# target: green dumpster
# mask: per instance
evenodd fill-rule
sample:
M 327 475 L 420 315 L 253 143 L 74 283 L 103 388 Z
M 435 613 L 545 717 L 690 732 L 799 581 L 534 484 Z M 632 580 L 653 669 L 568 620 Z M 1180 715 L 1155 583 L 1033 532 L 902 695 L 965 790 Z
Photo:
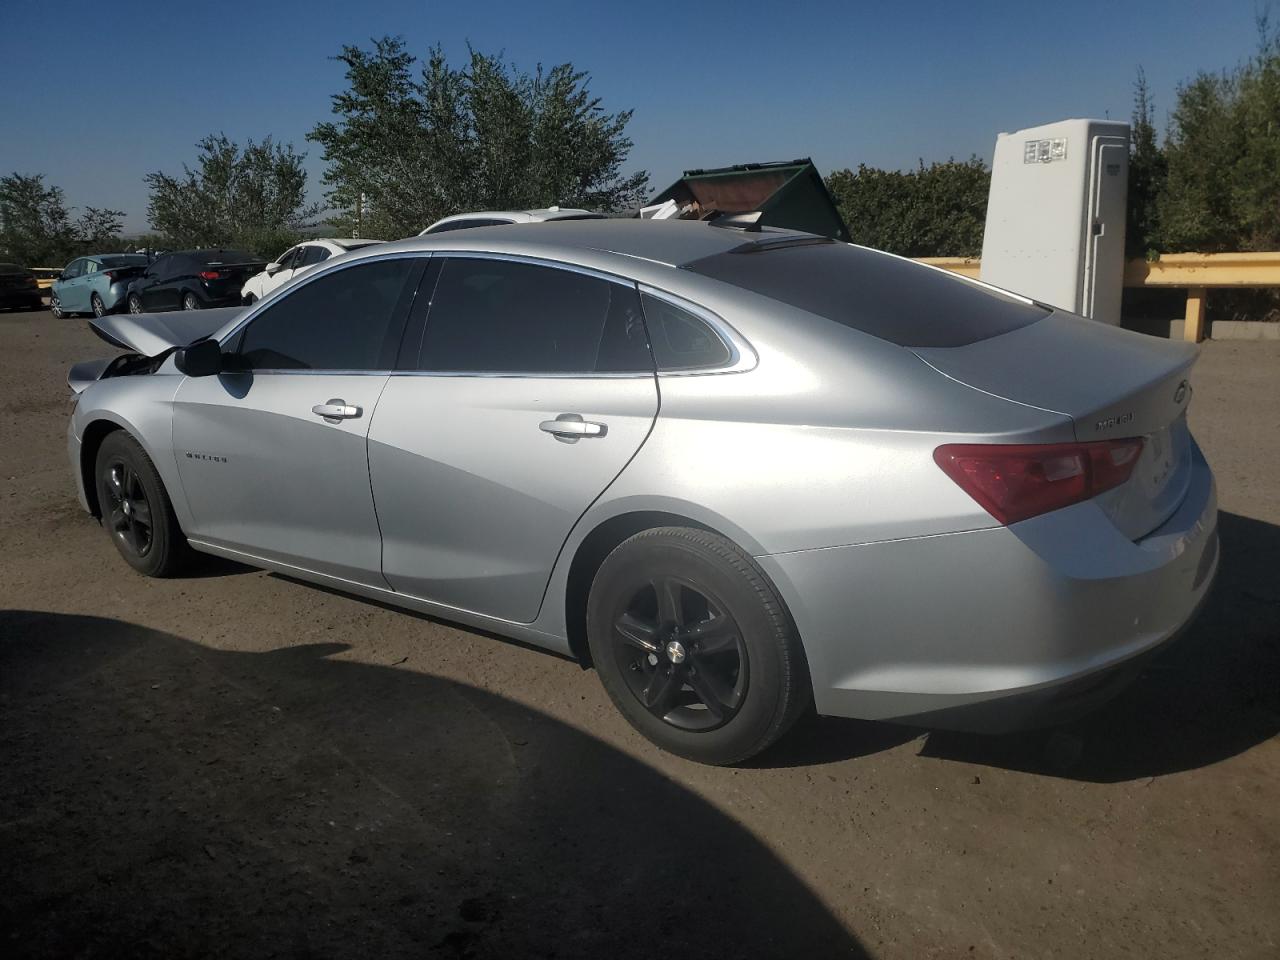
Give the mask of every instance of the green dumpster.
M 642 218 L 673 218 L 711 220 L 725 216 L 759 213 L 759 224 L 803 231 L 848 242 L 849 232 L 821 176 L 809 158 L 783 162 L 750 163 L 715 169 L 686 170 L 681 178 L 655 197 L 639 214 Z

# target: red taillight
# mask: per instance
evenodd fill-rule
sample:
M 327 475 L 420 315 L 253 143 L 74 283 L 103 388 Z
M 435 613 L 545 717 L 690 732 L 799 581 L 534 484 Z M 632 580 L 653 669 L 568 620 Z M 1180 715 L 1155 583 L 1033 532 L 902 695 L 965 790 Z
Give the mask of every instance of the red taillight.
M 934 453 L 935 462 L 968 494 L 1002 524 L 1009 524 L 1086 500 L 1123 483 L 1130 477 L 1144 443 L 1140 437 L 1119 440 L 1072 444 L 1022 445 L 985 445 L 951 444 L 938 447 Z
M 112 270 L 106 270 L 102 272 L 104 273 L 110 283 L 115 283 L 117 279 L 117 273 Z
M 223 278 L 223 273 L 216 271 L 202 271 L 197 275 L 203 280 L 209 281 Z

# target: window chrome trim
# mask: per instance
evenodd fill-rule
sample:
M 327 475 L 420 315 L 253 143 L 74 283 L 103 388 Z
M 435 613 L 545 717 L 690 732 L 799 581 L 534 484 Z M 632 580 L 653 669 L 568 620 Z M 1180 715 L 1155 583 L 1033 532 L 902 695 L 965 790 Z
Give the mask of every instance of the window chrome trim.
M 677 295 L 644 283 L 637 283 L 641 295 L 648 295 L 664 301 L 693 315 L 707 324 L 731 353 L 728 362 L 713 366 L 703 366 L 666 370 L 658 369 L 658 377 L 698 376 L 703 375 L 747 372 L 758 366 L 758 355 L 749 342 L 721 317 L 704 307 Z

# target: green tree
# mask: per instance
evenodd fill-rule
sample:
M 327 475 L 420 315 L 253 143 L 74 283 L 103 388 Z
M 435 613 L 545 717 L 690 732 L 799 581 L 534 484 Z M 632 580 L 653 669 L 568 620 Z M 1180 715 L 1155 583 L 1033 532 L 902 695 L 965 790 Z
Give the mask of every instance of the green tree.
M 633 112 L 607 113 L 589 90 L 589 76 L 567 63 L 526 74 L 498 58 L 471 50 L 465 67 L 451 68 L 439 47 L 431 50 L 421 68 L 401 38 L 383 37 L 368 50 L 346 45 L 336 59 L 346 65 L 347 89 L 332 97 L 335 120 L 319 123 L 307 137 L 323 146 L 329 202 L 343 213 L 334 222 L 351 228 L 359 207 L 365 236 L 398 237 L 413 234 L 440 217 L 468 210 L 528 208 L 557 204 L 612 211 L 639 206 L 648 192 L 647 172 L 621 173 L 633 142 L 624 134 Z
M 835 170 L 826 182 L 849 228 L 852 242 L 906 256 L 978 256 L 981 251 L 991 172 L 980 158 L 974 157 L 966 161 L 949 160 L 906 171 L 886 170 L 859 165 L 858 170 Z
M 1166 157 L 1158 141 L 1154 117 L 1154 106 L 1150 97 L 1144 70 L 1138 68 L 1134 91 L 1135 97 L 1131 128 L 1126 239 L 1127 255 L 1133 258 L 1153 255 L 1159 241 L 1158 202 L 1166 184 L 1168 171 Z
M 306 203 L 306 175 L 303 166 L 305 155 L 297 153 L 291 145 L 276 144 L 269 135 L 260 144 L 249 140 L 243 149 L 222 134 L 205 138 L 197 143 L 196 169 L 184 165 L 182 174 L 175 176 L 155 171 L 144 178 L 150 189 L 148 216 L 152 229 L 162 236 L 170 248 L 232 246 L 269 256 L 294 242 L 319 212 L 319 205 Z
M 75 234 L 61 187 L 45 185 L 43 174 L 25 175 L 16 172 L 0 178 L 0 252 L 4 258 L 35 266 L 61 266 L 72 254 L 75 247 Z
M 1272 30 L 1264 17 L 1259 20 L 1259 47 L 1255 54 L 1240 66 L 1221 73 L 1202 73 L 1179 88 L 1164 149 L 1168 175 L 1157 205 L 1160 247 L 1164 252 L 1190 251 L 1270 250 L 1280 248 L 1280 100 L 1280 34 Z
M 84 248 L 84 252 L 105 251 L 113 251 L 121 247 L 123 242 L 121 238 L 123 211 L 88 206 L 76 222 L 73 229 L 78 244 Z

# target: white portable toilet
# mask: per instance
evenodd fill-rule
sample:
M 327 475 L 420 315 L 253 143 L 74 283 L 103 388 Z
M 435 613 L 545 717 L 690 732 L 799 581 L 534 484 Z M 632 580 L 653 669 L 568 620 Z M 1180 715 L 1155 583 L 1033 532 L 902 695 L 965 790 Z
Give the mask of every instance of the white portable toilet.
M 998 135 L 994 154 L 980 270 L 983 281 L 1109 324 L 1119 324 L 1123 283 L 1128 167 L 1129 125 L 1122 122 L 1073 119 Z

